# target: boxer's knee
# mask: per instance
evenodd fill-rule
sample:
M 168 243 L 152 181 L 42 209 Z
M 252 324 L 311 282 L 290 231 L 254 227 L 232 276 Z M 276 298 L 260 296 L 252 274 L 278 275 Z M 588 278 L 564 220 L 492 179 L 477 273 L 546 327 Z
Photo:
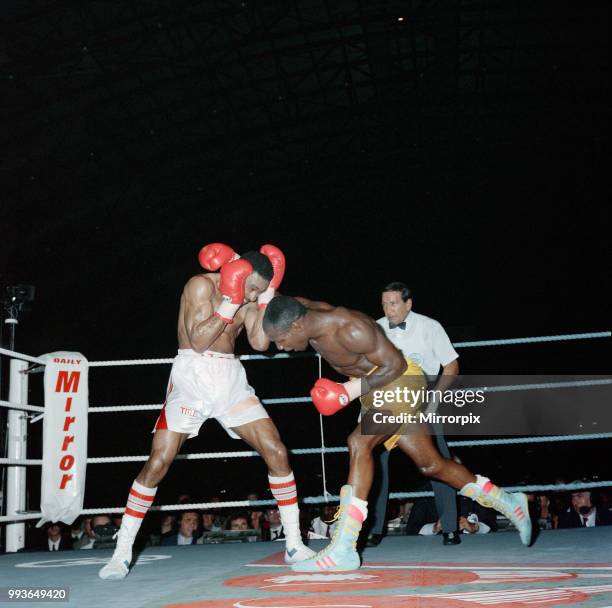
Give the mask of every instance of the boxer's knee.
M 372 446 L 370 444 L 370 438 L 361 434 L 357 429 L 348 436 L 347 443 L 351 458 L 358 457 L 365 454 L 370 454 L 372 450 Z
M 439 457 L 431 457 L 420 462 L 416 464 L 423 475 L 427 477 L 438 478 L 443 471 L 445 462 L 443 458 Z
M 288 452 L 286 446 L 278 439 L 267 441 L 262 448 L 262 456 L 268 467 L 272 471 L 284 471 L 289 468 L 288 461 Z
M 154 451 L 150 456 L 142 472 L 142 484 L 148 487 L 153 487 L 157 485 L 166 474 L 174 459 L 174 455 L 163 452 Z

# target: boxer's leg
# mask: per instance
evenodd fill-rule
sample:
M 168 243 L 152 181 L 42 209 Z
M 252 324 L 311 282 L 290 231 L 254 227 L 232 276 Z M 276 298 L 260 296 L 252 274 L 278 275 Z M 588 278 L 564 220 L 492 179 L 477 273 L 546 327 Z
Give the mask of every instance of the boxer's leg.
M 488 478 L 473 474 L 466 467 L 440 455 L 434 445 L 427 426 L 415 425 L 411 432 L 402 436 L 397 444 L 400 449 L 410 457 L 425 476 L 437 479 L 456 489 L 460 490 L 460 494 L 476 501 L 483 506 L 493 508 L 506 516 L 517 527 L 522 543 L 528 546 L 532 539 L 532 528 L 529 516 L 526 496 L 522 493 L 509 494 L 492 483 Z
M 277 502 L 286 541 L 286 549 L 285 560 L 290 563 L 306 559 L 315 554 L 303 544 L 300 529 L 297 490 L 295 479 L 289 463 L 287 450 L 281 439 L 276 426 L 270 418 L 262 418 L 239 426 L 232 427 L 232 431 L 241 438 L 261 455 L 268 468 L 268 476 L 271 491 Z
M 156 431 L 153 438 L 151 453 L 143 468 L 134 481 L 130 490 L 120 529 L 117 536 L 117 544 L 110 562 L 100 570 L 99 577 L 107 580 L 119 580 L 126 577 L 132 560 L 132 547 L 143 520 L 154 499 L 159 482 L 163 479 L 188 435 L 164 429 Z
M 330 543 L 312 558 L 293 565 L 292 569 L 297 572 L 344 571 L 358 569 L 361 563 L 356 548 L 357 539 L 368 513 L 367 499 L 373 480 L 374 470 L 373 449 L 388 439 L 389 435 L 364 435 L 361 431 L 361 425 L 358 425 L 348 438 L 348 443 L 350 459 L 348 483 L 340 489 L 340 508 L 338 512 L 338 523 Z

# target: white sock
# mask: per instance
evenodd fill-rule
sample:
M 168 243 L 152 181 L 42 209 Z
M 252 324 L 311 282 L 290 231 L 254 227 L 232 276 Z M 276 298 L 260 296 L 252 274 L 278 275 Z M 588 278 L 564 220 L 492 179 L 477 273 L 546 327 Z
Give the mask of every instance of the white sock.
M 490 482 L 490 479 L 486 477 L 477 474 L 476 477 L 476 483 L 482 490 L 486 484 Z
M 130 536 L 135 537 L 149 508 L 152 504 L 157 490 L 157 488 L 149 488 L 140 484 L 135 479 L 128 495 L 127 503 L 122 520 L 121 529 L 126 531 Z
M 294 546 L 302 543 L 300 530 L 299 513 L 296 482 L 292 471 L 289 475 L 280 477 L 268 475 L 270 488 L 273 495 L 277 502 L 287 546 Z
M 359 510 L 363 517 L 362 522 L 366 520 L 368 513 L 368 505 L 367 501 L 365 501 L 354 496 L 351 499 L 350 504 L 355 507 Z

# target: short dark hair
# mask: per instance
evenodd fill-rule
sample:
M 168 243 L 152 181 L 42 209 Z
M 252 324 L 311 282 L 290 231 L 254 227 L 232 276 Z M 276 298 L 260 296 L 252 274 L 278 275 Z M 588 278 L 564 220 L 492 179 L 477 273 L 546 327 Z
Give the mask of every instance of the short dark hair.
M 183 517 L 187 514 L 194 513 L 198 518 L 199 522 L 201 518 L 201 514 L 199 510 L 195 509 L 187 509 L 181 511 L 179 517 L 179 522 L 182 522 Z
M 401 282 L 391 282 L 382 289 L 382 293 L 395 291 L 400 292 L 402 301 L 407 302 L 408 299 L 412 299 L 412 291 L 405 283 Z
M 227 530 L 231 529 L 231 523 L 238 519 L 243 519 L 247 522 L 247 527 L 250 528 L 250 522 L 249 524 L 250 519 L 247 512 L 241 511 L 231 513 L 226 522 L 225 526 Z
M 249 251 L 241 255 L 241 258 L 246 260 L 251 263 L 254 272 L 260 275 L 264 280 L 269 281 L 273 278 L 273 267 L 268 257 L 261 253 L 256 251 Z
M 263 320 L 263 325 L 264 331 L 268 328 L 273 328 L 281 332 L 284 332 L 289 330 L 293 322 L 303 317 L 306 313 L 306 308 L 297 300 L 291 296 L 278 295 L 273 298 L 268 305 Z

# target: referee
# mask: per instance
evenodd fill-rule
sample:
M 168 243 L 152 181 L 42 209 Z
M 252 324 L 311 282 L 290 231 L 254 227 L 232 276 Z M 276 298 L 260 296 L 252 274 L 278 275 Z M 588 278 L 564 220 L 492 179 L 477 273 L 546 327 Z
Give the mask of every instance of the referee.
M 385 316 L 377 320 L 391 342 L 407 357 L 419 365 L 427 377 L 431 389 L 443 391 L 452 385 L 459 372 L 458 355 L 443 327 L 438 321 L 412 310 L 412 293 L 405 283 L 393 282 L 384 287 L 382 294 L 382 306 Z M 460 536 L 457 530 L 457 514 L 456 491 L 446 484 L 432 480 L 436 508 L 441 519 L 444 545 L 460 544 Z M 389 491 L 389 451 L 384 450 L 379 458 L 380 474 L 379 493 L 368 502 L 374 506 L 373 523 L 367 543 L 370 546 L 378 545 L 382 539 Z M 444 457 L 450 458 L 450 453 L 442 432 L 441 425 L 433 425 L 438 449 Z

